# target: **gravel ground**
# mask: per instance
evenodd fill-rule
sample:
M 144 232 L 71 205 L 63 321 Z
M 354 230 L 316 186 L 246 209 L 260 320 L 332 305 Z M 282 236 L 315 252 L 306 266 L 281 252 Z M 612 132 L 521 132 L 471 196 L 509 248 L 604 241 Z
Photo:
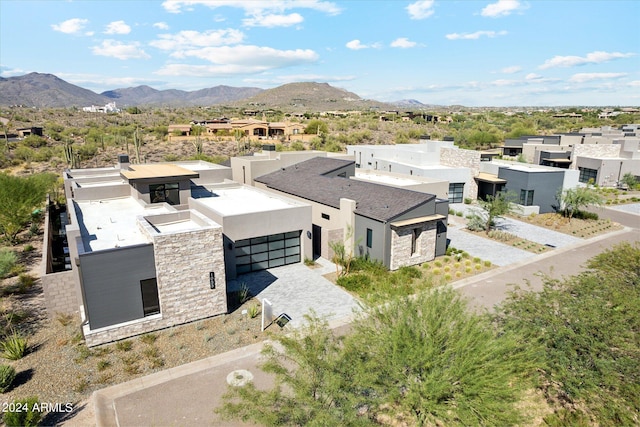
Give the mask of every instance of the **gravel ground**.
M 81 418 L 86 414 L 83 410 L 92 405 L 89 400 L 91 393 L 95 390 L 155 372 L 201 359 L 236 348 L 262 341 L 270 334 L 283 333 L 275 326 L 262 333 L 260 315 L 252 318 L 241 312 L 252 305 L 259 305 L 256 299 L 251 299 L 230 314 L 183 325 L 134 338 L 121 342 L 88 349 L 82 341 L 79 324 L 69 318 L 59 317 L 55 320 L 44 319 L 44 303 L 41 290 L 36 286 L 28 292 L 13 300 L 14 304 L 23 303 L 31 306 L 34 317 L 27 327 L 33 332 L 29 335 L 29 353 L 20 360 L 0 362 L 13 366 L 18 374 L 12 388 L 1 396 L 0 402 L 10 402 L 15 399 L 36 395 L 42 403 L 64 405 L 71 402 L 76 412 L 82 411 Z M 47 415 L 43 425 L 59 424 L 63 422 L 67 425 L 82 425 L 89 421 L 93 423 L 91 416 L 64 422 L 71 415 L 64 412 L 54 412 Z

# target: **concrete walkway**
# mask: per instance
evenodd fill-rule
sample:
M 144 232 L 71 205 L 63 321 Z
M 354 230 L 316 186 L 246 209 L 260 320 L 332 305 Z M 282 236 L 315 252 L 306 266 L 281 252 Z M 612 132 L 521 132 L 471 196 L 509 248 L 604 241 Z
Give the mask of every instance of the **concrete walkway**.
M 291 317 L 290 327 L 297 328 L 305 324 L 305 316 L 314 313 L 318 316 L 332 323 L 344 319 L 349 319 L 359 308 L 359 302 L 351 295 L 322 276 L 336 271 L 335 265 L 326 260 L 319 258 L 315 267 L 308 267 L 303 264 L 294 264 L 242 275 L 228 283 L 228 290 L 238 290 L 244 283 L 253 295 L 261 301 L 266 298 L 272 305 L 274 316 L 285 313 Z

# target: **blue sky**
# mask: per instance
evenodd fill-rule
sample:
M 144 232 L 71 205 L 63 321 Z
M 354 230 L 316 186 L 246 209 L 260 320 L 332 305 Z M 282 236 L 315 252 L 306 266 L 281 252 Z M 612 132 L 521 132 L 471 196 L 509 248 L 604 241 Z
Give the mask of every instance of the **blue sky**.
M 257 0 L 241 1 L 215 0 L 107 0 L 58 1 L 0 0 L 0 76 L 9 77 L 34 72 L 49 73 L 96 92 L 145 84 L 157 89 L 195 90 L 220 85 L 269 88 L 292 82 L 309 81 L 324 82 L 351 91 L 362 97 L 382 101 L 415 99 L 426 104 L 489 106 L 640 105 L 640 33 L 637 22 L 640 11 L 639 1 L 464 0 L 388 1 Z

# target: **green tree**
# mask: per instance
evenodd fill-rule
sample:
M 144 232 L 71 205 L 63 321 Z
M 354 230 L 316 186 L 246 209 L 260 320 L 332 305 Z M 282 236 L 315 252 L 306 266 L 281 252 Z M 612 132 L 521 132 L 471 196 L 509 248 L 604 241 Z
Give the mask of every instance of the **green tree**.
M 554 208 L 570 221 L 575 214 L 581 210 L 589 206 L 599 206 L 603 204 L 603 199 L 601 195 L 590 187 L 576 187 L 558 191 L 556 198 L 559 204 Z
M 484 231 L 488 234 L 496 220 L 513 211 L 513 203 L 515 199 L 515 195 L 510 192 L 499 192 L 494 196 L 488 195 L 485 200 L 477 200 L 482 210 L 472 215 L 470 223 L 482 224 Z
M 320 135 L 327 134 L 329 130 L 327 123 L 318 119 L 314 119 L 309 122 L 305 128 L 304 133 L 307 134 L 311 134 Z
M 600 425 L 607 426 L 638 425 L 640 410 L 640 288 L 640 244 L 625 242 L 593 258 L 588 264 L 590 270 L 577 276 L 559 280 L 546 279 L 542 292 L 515 291 L 505 302 L 497 315 L 498 323 L 503 329 L 524 336 L 523 343 L 540 345 L 542 362 L 538 372 L 542 391 L 549 402 L 559 402 L 560 407 L 545 420 L 547 425 Z M 587 419 L 587 423 L 577 424 L 576 420 Z
M 5 173 L 0 173 L 0 207 L 0 231 L 9 242 L 13 244 L 17 243 L 17 236 L 33 219 L 32 214 L 34 210 L 44 204 L 46 193 L 52 188 L 56 181 L 56 176 L 53 174 L 38 174 L 25 177 L 18 177 L 9 175 Z
M 532 353 L 521 344 L 514 334 L 496 332 L 488 318 L 472 313 L 457 293 L 449 288 L 421 294 L 416 298 L 395 299 L 388 305 L 369 310 L 353 324 L 352 334 L 342 338 L 334 336 L 325 323 L 313 318 L 308 328 L 292 337 L 277 337 L 283 351 L 277 351 L 272 345 L 266 348 L 264 370 L 276 376 L 275 388 L 265 391 L 258 390 L 252 385 L 230 388 L 219 411 L 227 419 L 235 418 L 267 425 L 308 425 L 315 426 L 338 425 L 378 425 L 381 419 L 402 419 L 413 425 L 438 425 L 457 426 L 480 425 L 512 425 L 524 421 L 518 405 L 522 392 L 528 385 L 524 378 L 533 368 Z
M 636 178 L 633 174 L 629 172 L 624 174 L 620 181 L 622 184 L 626 185 L 628 189 L 632 190 L 636 188 L 637 183 L 637 179 Z

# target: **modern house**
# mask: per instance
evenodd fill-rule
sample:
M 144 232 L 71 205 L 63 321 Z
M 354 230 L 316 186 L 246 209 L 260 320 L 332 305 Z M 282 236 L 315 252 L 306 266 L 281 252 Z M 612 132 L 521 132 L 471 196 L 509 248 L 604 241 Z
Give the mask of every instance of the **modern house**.
M 553 206 L 557 204 L 556 194 L 560 191 L 578 186 L 578 171 L 524 163 L 501 160 L 494 160 L 490 162 L 482 162 L 481 171 L 477 179 L 479 189 L 477 198 L 484 199 L 489 195 L 494 196 L 499 192 L 504 191 L 515 194 L 519 212 L 525 215 L 533 213 L 544 213 L 553 212 Z
M 364 170 L 383 171 L 412 176 L 431 178 L 450 182 L 447 197 L 450 203 L 461 203 L 466 198 L 476 199 L 478 190 L 475 179 L 479 173 L 482 154 L 478 151 L 461 149 L 455 146 L 453 141 L 439 141 L 426 139 L 417 144 L 385 145 L 353 145 L 347 146 L 347 153 L 355 157 L 356 167 Z
M 49 315 L 59 312 L 78 312 L 83 322 L 83 332 L 88 346 L 93 346 L 155 330 L 227 313 L 226 280 L 242 273 L 300 262 L 311 255 L 311 206 L 292 199 L 230 181 L 231 169 L 205 162 L 187 162 L 129 165 L 127 156 L 121 156 L 115 168 L 83 169 L 67 170 L 63 176 L 68 208 L 63 223 L 57 223 L 53 215 L 47 216 L 42 282 Z M 53 268 L 54 241 L 59 243 L 66 258 L 64 268 Z
M 312 232 L 314 255 L 332 258 L 331 242 L 344 242 L 346 250 L 353 249 L 358 256 L 366 256 L 382 262 L 387 268 L 394 270 L 403 266 L 420 264 L 446 252 L 446 241 L 448 202 L 431 194 L 352 179 L 355 174 L 355 161 L 323 157 L 309 159 L 253 179 L 257 188 L 264 188 L 308 203 L 312 206 L 313 224 Z

